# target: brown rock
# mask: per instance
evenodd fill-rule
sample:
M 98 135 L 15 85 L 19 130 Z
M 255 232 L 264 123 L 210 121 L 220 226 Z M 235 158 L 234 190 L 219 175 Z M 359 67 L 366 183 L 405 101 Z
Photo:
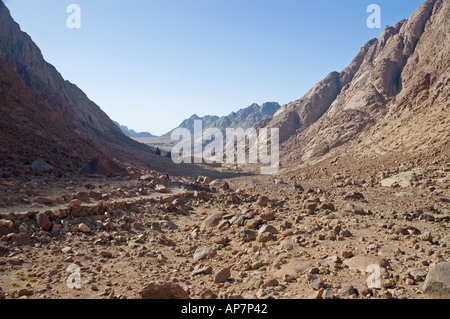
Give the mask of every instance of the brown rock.
M 202 260 L 206 260 L 214 258 L 217 254 L 216 250 L 212 248 L 208 247 L 201 247 L 197 248 L 194 254 L 194 261 L 197 262 Z
M 17 266 L 22 264 L 22 260 L 20 258 L 12 257 L 13 258 L 9 258 L 8 261 L 11 265 Z
M 277 279 L 282 279 L 287 275 L 293 278 L 297 278 L 300 276 L 312 267 L 313 267 L 314 263 L 314 262 L 309 260 L 298 258 L 296 258 L 291 260 L 288 264 L 284 266 L 280 269 L 274 272 L 273 277 Z
M 240 233 L 240 238 L 245 241 L 252 241 L 256 240 L 257 236 L 257 233 L 255 231 L 249 230 L 245 230 Z
M 180 285 L 172 283 L 149 283 L 143 290 L 139 292 L 141 299 L 190 299 L 189 295 Z
M 365 272 L 367 271 L 368 266 L 372 265 L 372 264 L 380 266 L 381 268 L 385 268 L 389 266 L 389 263 L 383 259 L 381 259 L 375 256 L 364 255 L 360 255 L 349 259 L 343 260 L 343 264 L 347 265 L 350 269 L 356 269 L 364 273 Z
M 206 300 L 214 300 L 218 298 L 218 295 L 212 291 L 213 290 L 208 289 L 201 294 L 200 298 Z
M 7 227 L 0 225 L 0 237 L 5 235 L 9 234 L 9 229 Z
M 52 225 L 48 217 L 44 212 L 40 212 L 36 217 L 38 226 L 43 229 L 48 231 L 51 229 Z
M 270 201 L 268 197 L 264 196 L 260 196 L 256 202 L 255 204 L 258 206 L 263 207 L 267 206 L 267 205 L 269 202 Z
M 261 287 L 264 289 L 271 287 L 275 287 L 279 285 L 279 283 L 277 279 L 272 279 L 270 280 L 269 280 L 264 283 L 263 283 Z
M 437 265 L 431 268 L 427 276 L 424 284 L 422 289 L 429 297 L 443 299 L 450 299 L 450 262 L 446 262 Z
M 91 230 L 86 224 L 82 223 L 78 225 L 77 228 L 80 232 L 87 233 L 91 232 Z
M 214 282 L 217 283 L 222 283 L 228 280 L 231 276 L 231 271 L 229 267 L 225 267 L 215 274 L 214 278 Z
M 29 289 L 25 288 L 22 289 L 18 291 L 18 296 L 20 297 L 25 296 L 29 296 L 33 295 L 33 291 Z
M 29 235 L 25 233 L 20 233 L 18 234 L 14 234 L 11 238 L 11 240 L 12 242 L 17 244 L 18 245 L 31 245 L 31 239 Z
M 220 212 L 212 215 L 211 215 L 204 220 L 201 226 L 202 229 L 208 228 L 217 227 L 220 222 L 222 219 L 226 214 L 226 212 Z
M 260 214 L 260 218 L 264 221 L 273 221 L 275 218 L 275 213 L 273 212 L 264 212 Z
M 10 230 L 14 227 L 14 223 L 10 220 L 2 219 L 0 219 L 0 226 L 6 227 L 6 228 Z

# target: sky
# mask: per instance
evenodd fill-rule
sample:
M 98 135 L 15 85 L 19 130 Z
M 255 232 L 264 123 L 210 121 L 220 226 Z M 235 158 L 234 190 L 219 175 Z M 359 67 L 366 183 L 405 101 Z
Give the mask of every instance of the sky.
M 282 105 L 298 99 L 332 71 L 342 71 L 353 59 L 365 43 L 381 34 L 382 28 L 407 18 L 425 1 L 422 0 L 173 0 L 3 0 L 14 18 L 41 49 L 45 59 L 57 68 L 64 78 L 77 85 L 114 120 L 137 131 L 147 131 L 157 135 L 165 134 L 193 114 L 223 116 L 255 103 L 261 104 L 268 101 L 278 102 Z M 378 4 L 381 10 L 381 29 L 367 27 L 367 19 L 372 13 L 366 12 L 369 4 Z M 70 14 L 66 8 L 71 4 L 77 4 L 81 10 L 81 28 L 69 28 L 66 22 Z

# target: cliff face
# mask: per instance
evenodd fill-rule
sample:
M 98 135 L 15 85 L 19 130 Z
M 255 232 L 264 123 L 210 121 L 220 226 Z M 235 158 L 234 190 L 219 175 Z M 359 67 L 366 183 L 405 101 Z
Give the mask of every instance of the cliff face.
M 306 161 L 323 156 L 342 146 L 350 147 L 349 151 L 361 154 L 385 154 L 391 151 L 410 151 L 430 147 L 429 140 L 434 140 L 433 148 L 449 142 L 449 86 L 450 48 L 449 34 L 450 2 L 440 0 L 428 0 L 407 20 L 402 20 L 394 26 L 385 29 L 379 39 L 373 39 L 364 46 L 348 68 L 339 73 L 332 73 L 317 85 L 302 98 L 283 107 L 274 117 L 258 125 L 268 127 L 280 127 L 280 137 L 284 145 L 284 152 L 288 158 L 300 161 Z

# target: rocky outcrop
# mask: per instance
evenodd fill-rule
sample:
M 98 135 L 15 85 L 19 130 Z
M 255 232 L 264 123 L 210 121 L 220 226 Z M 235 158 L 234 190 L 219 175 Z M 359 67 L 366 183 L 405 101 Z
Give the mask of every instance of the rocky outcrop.
M 448 101 L 450 80 L 448 70 L 450 65 L 449 52 L 449 25 L 446 20 L 450 14 L 450 5 L 448 1 L 436 0 L 428 0 L 407 20 L 402 20 L 394 26 L 385 28 L 379 39 L 370 40 L 346 69 L 339 73 L 334 72 L 318 84 L 301 99 L 284 106 L 270 119 L 260 123 L 258 127 L 280 127 L 280 142 L 285 142 L 283 149 L 287 163 L 296 163 L 310 161 L 334 151 L 348 149 L 354 154 L 363 155 L 383 154 L 393 151 L 408 152 L 433 146 L 437 149 L 450 140 L 450 135 L 448 131 L 450 110 Z

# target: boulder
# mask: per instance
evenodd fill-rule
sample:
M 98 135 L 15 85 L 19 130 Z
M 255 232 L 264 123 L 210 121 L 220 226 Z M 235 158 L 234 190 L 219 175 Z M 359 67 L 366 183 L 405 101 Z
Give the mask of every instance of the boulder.
M 180 285 L 172 283 L 150 283 L 141 291 L 139 293 L 142 299 L 190 299 L 188 294 Z
M 450 262 L 446 262 L 444 263 L 438 264 L 433 267 L 431 267 L 425 280 L 425 282 L 422 288 L 423 292 L 432 298 L 441 299 L 450 299 Z

